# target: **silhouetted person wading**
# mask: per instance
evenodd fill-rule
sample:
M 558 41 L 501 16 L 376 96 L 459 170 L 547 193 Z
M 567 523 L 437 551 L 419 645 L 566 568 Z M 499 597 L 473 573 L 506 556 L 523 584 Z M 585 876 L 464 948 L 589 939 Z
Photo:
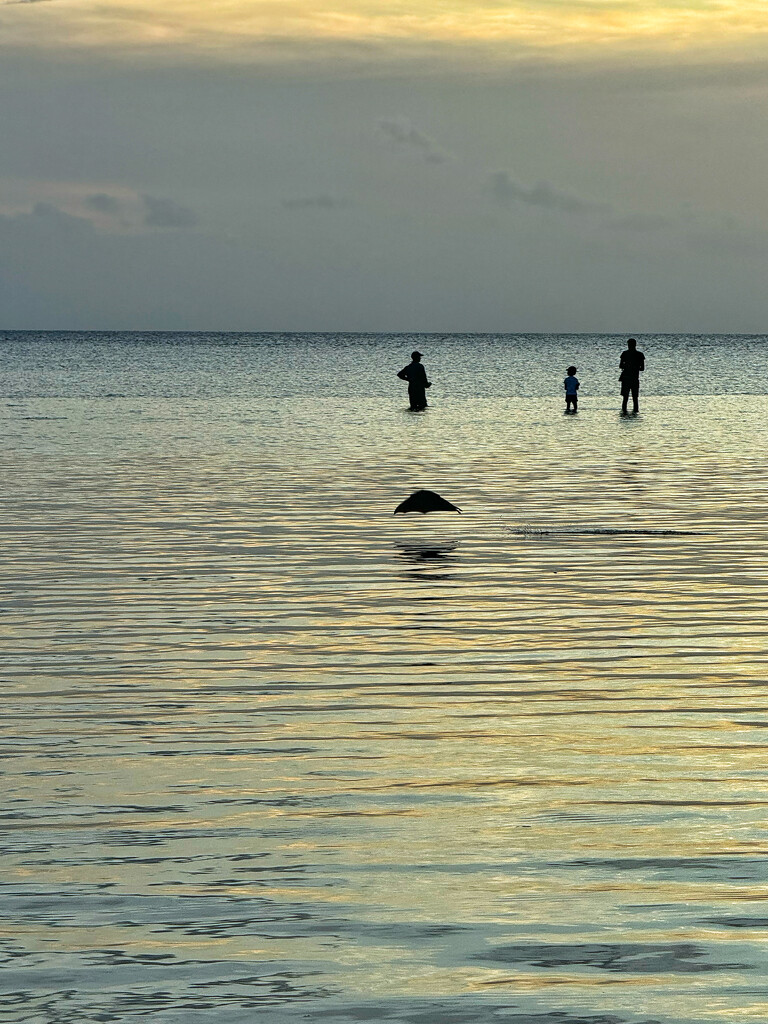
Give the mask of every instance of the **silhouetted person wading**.
M 421 363 L 421 353 L 415 350 L 411 355 L 412 362 L 398 372 L 397 376 L 401 379 L 408 381 L 408 393 L 411 411 L 417 411 L 422 410 L 427 407 L 426 391 L 431 385 L 427 378 L 426 370 Z
M 622 402 L 621 415 L 627 415 L 627 406 L 630 393 L 633 401 L 633 414 L 638 414 L 639 374 L 645 370 L 645 358 L 643 353 L 637 350 L 637 342 L 633 337 L 627 340 L 627 349 L 620 355 L 620 375 Z
M 580 381 L 575 376 L 577 368 L 572 365 L 567 368 L 564 384 L 566 405 L 566 413 L 571 413 L 576 414 L 578 410 L 578 397 L 577 393 L 580 386 Z

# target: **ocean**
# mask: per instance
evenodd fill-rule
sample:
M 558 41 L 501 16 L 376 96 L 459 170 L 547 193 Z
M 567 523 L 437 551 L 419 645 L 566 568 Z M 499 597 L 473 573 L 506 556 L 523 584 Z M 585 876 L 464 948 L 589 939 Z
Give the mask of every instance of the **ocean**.
M 638 417 L 619 417 L 618 359 L 627 336 L 292 335 L 0 332 L 2 826 L 0 1015 L 16 1024 L 297 1022 L 439 1024 L 705 1024 L 768 1021 L 768 683 L 768 336 L 638 336 L 646 361 Z M 434 384 L 425 413 L 409 413 L 405 385 L 395 377 L 416 347 Z M 439 492 L 463 512 L 393 517 L 397 503 L 422 486 Z M 564 416 L 563 376 L 573 362 L 581 383 L 578 416 Z

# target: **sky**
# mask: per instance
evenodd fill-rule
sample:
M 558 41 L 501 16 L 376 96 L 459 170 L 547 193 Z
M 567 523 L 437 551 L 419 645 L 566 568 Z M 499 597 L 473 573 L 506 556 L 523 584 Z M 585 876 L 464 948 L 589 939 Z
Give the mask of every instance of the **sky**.
M 646 332 L 762 333 L 768 326 L 768 203 L 764 192 L 768 158 L 768 4 L 761 0 L 296 0 L 105 0 L 0 0 L 0 328 L 287 331 Z

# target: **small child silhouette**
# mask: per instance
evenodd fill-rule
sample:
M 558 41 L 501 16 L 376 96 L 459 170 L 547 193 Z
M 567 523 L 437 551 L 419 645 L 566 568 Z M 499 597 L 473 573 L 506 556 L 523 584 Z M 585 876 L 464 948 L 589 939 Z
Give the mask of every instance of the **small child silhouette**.
M 567 375 L 564 381 L 564 385 L 566 402 L 566 413 L 570 413 L 571 411 L 575 414 L 578 410 L 578 400 L 577 393 L 580 386 L 580 382 L 575 376 L 577 368 L 572 365 L 567 368 Z

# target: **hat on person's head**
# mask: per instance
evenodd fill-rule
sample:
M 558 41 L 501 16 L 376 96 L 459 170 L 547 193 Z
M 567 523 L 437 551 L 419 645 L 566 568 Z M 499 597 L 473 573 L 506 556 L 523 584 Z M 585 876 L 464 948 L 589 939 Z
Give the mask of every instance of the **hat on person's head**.
M 421 358 L 422 354 L 418 351 L 413 351 L 411 354 L 411 358 L 413 359 L 418 358 L 416 357 Z

